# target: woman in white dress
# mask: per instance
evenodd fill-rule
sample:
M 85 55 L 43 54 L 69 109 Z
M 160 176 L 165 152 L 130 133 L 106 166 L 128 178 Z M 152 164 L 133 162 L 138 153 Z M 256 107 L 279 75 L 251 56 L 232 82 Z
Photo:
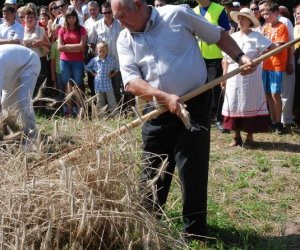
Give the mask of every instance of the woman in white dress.
M 249 145 L 253 144 L 253 133 L 268 131 L 269 115 L 264 93 L 260 66 L 258 66 L 256 71 L 251 74 L 244 76 L 239 74 L 227 80 L 227 82 L 222 83 L 221 86 L 226 86 L 224 102 L 222 110 L 222 114 L 224 117 L 224 122 L 223 126 L 225 129 L 234 130 L 234 139 L 230 146 L 243 146 L 243 141 L 241 135 L 241 131 L 247 132 L 245 143 Z M 275 47 L 274 44 L 260 33 L 251 29 L 259 26 L 259 22 L 256 18 L 251 10 L 247 8 L 242 8 L 240 12 L 234 11 L 230 13 L 233 20 L 238 23 L 240 30 L 237 32 L 231 35 L 245 54 L 249 57 L 253 59 L 259 56 L 266 51 Z M 239 67 L 239 64 L 234 61 L 228 56 L 224 54 L 223 65 L 224 74 Z

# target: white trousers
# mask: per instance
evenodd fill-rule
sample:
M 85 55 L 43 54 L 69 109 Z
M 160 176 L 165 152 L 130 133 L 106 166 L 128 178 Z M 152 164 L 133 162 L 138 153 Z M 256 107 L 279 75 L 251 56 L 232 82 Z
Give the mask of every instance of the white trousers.
M 283 78 L 283 90 L 281 94 L 282 102 L 282 111 L 281 122 L 284 124 L 291 124 L 293 121 L 293 105 L 294 101 L 295 81 L 295 71 L 293 74 L 289 75 L 286 73 L 284 73 Z M 294 71 L 295 70 L 295 66 L 293 62 Z
M 23 132 L 28 135 L 35 133 L 36 124 L 35 123 L 35 115 L 33 107 L 32 99 L 33 93 L 36 83 L 38 76 L 35 70 L 31 71 L 28 69 L 22 74 L 21 72 L 20 78 L 18 82 L 13 84 L 16 87 L 9 90 L 2 90 L 2 99 L 1 103 L 4 110 L 10 110 L 18 112 L 18 118 L 23 126 Z M 32 72 L 29 76 L 28 72 Z

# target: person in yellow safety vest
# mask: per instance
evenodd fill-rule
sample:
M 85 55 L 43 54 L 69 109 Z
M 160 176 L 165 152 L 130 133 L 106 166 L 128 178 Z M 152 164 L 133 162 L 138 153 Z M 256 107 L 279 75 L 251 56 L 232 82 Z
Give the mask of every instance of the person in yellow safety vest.
M 195 13 L 202 16 L 208 20 L 211 24 L 221 26 L 225 31 L 229 31 L 230 29 L 229 19 L 224 7 L 220 5 L 209 0 L 197 0 L 198 5 L 193 9 Z M 199 47 L 206 64 L 207 70 L 207 82 L 214 80 L 214 79 L 223 75 L 222 66 L 222 53 L 218 46 L 214 44 L 209 45 L 208 43 L 199 40 Z M 216 86 L 213 90 L 212 113 L 212 117 L 215 121 L 217 127 L 220 131 L 224 133 L 229 132 L 228 130 L 224 130 L 222 125 L 223 119 L 221 113 L 223 102 L 221 90 L 221 86 Z

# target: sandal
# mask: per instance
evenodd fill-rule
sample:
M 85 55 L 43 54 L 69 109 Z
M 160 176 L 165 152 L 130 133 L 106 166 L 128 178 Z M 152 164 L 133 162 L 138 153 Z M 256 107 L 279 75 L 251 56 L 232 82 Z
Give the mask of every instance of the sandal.
M 247 138 L 244 143 L 243 146 L 244 148 L 248 149 L 252 149 L 254 147 L 254 143 L 253 138 L 249 139 L 251 138 Z
M 251 145 L 255 144 L 254 143 L 253 139 L 246 138 L 248 139 L 245 140 L 245 144 Z
M 243 142 L 241 137 L 235 137 L 231 143 L 228 145 L 231 147 L 238 146 L 242 146 Z

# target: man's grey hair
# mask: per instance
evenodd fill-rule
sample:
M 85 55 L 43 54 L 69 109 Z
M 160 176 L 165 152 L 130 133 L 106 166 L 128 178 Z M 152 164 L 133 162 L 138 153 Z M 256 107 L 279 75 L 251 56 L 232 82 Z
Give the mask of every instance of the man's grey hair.
M 135 10 L 135 6 L 134 1 L 136 0 L 120 0 L 120 4 L 123 6 L 128 8 L 132 11 L 133 11 Z M 141 2 L 147 5 L 147 1 L 145 0 L 140 0 Z
M 88 1 L 88 7 L 91 7 L 89 6 L 94 7 L 98 7 L 99 9 L 99 5 L 98 2 L 94 1 L 90 1 L 89 3 Z

